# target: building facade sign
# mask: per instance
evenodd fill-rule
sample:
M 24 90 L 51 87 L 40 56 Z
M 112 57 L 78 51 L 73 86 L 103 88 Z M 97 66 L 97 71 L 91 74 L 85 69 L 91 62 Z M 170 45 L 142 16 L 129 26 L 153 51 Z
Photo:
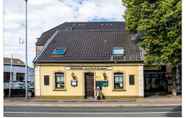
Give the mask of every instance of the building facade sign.
M 83 66 L 85 67 L 79 66 L 74 66 L 72 67 L 66 67 L 67 69 L 76 70 L 112 70 L 112 67 L 107 67 L 93 66 Z
M 96 88 L 99 87 L 108 87 L 108 80 L 98 80 L 100 81 L 96 81 Z

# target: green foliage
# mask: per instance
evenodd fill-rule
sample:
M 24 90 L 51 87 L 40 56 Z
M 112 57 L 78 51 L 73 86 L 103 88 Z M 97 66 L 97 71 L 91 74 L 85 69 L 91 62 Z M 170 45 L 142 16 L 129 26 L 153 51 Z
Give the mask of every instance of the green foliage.
M 139 41 L 140 46 L 146 51 L 145 60 L 145 62 L 149 63 L 153 63 L 164 64 L 171 63 L 172 65 L 176 65 L 176 64 L 181 62 L 181 8 L 181 0 L 121 0 L 123 1 L 123 5 L 127 7 L 127 9 L 124 16 L 127 27 L 128 30 L 133 33 L 138 33 L 136 32 L 143 34 Z

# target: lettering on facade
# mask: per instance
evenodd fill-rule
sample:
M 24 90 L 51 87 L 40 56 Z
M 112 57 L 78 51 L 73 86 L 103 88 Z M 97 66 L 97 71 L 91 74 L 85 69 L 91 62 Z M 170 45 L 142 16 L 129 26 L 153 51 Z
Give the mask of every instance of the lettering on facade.
M 78 67 L 65 67 L 72 70 L 111 70 L 113 68 L 109 67 L 100 67 L 96 66 L 92 67 L 80 67 L 76 66 Z

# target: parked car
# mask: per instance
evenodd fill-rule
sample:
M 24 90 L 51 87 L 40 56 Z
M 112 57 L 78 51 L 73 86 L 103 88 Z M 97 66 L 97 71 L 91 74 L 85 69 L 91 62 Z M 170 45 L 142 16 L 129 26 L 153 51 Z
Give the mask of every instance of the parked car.
M 25 96 L 25 82 L 23 81 L 24 82 L 16 81 L 12 81 L 11 90 L 11 96 Z M 32 96 L 34 96 L 34 84 L 32 82 L 28 82 L 28 94 Z M 4 96 L 8 96 L 9 90 L 9 82 L 4 82 Z

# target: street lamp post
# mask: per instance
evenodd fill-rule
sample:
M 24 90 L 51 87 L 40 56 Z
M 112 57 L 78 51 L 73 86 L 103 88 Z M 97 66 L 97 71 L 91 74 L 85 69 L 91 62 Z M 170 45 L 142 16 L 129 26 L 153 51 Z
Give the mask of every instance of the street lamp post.
M 8 94 L 9 92 L 9 97 L 11 97 L 11 91 L 12 93 L 11 89 L 12 91 L 12 87 L 13 73 L 13 66 L 12 68 L 13 64 L 13 55 L 11 54 L 10 67 L 10 73 L 9 86 L 9 90 Z
M 27 48 L 27 4 L 28 0 L 25 0 L 25 18 L 26 16 L 25 21 L 25 98 L 28 99 L 28 87 L 27 83 L 28 79 L 28 67 L 27 69 L 28 65 L 28 61 Z

